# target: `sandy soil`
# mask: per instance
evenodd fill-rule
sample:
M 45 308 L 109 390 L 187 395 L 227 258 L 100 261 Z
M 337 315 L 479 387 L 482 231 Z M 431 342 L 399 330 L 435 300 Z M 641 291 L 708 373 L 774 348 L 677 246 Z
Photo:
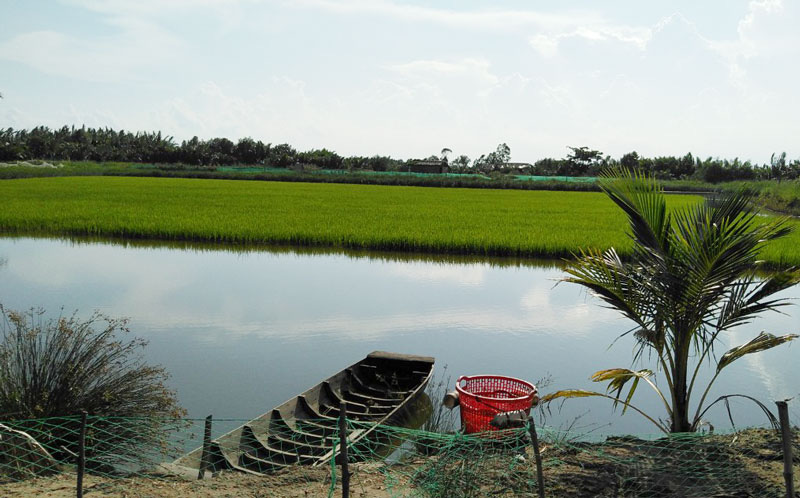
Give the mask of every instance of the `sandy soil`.
M 112 479 L 88 475 L 84 481 L 84 496 L 89 497 L 95 496 L 128 498 L 151 497 L 181 498 L 186 497 L 220 498 L 225 497 L 277 497 L 284 498 L 327 497 L 331 484 L 331 469 L 300 469 L 264 477 L 231 472 L 221 473 L 215 477 L 202 480 L 187 480 L 173 477 L 159 478 L 140 477 Z M 34 496 L 58 498 L 74 497 L 76 493 L 76 475 L 72 473 L 64 473 L 51 477 L 39 478 L 11 484 L 0 485 L 0 497 L 17 498 Z M 351 496 L 357 498 L 397 496 L 396 489 L 394 494 L 387 490 L 385 477 L 377 464 L 353 465 L 351 481 Z M 337 482 L 335 496 L 341 496 L 341 482 Z

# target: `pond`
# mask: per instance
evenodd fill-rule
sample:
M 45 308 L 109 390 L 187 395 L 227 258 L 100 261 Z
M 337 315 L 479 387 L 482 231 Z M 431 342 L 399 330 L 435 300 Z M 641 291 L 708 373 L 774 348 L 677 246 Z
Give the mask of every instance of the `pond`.
M 28 238 L 0 238 L 0 301 L 7 309 L 45 308 L 51 316 L 76 310 L 84 318 L 96 309 L 108 315 L 129 317 L 131 332 L 150 341 L 145 353 L 148 361 L 164 365 L 171 374 L 170 384 L 191 417 L 250 419 L 262 413 L 375 350 L 382 350 L 436 356 L 438 376 L 495 373 L 534 381 L 550 376 L 545 392 L 563 388 L 600 388 L 587 379 L 592 372 L 603 368 L 631 366 L 633 340 L 629 336 L 611 343 L 632 325 L 575 285 L 556 282 L 564 274 L 554 262 L 539 266 L 512 260 L 419 259 L 406 255 L 355 255 L 271 250 L 237 250 L 209 247 L 175 247 Z M 728 368 L 717 383 L 716 395 L 736 391 L 768 402 L 798 395 L 798 344 L 747 357 Z M 546 420 L 549 425 L 606 432 L 653 433 L 655 428 L 637 414 L 613 412 L 609 401 L 583 398 L 552 409 Z M 800 332 L 798 307 L 790 306 L 784 315 L 773 313 L 730 334 L 730 343 L 741 344 L 763 329 L 776 333 Z M 736 425 L 763 425 L 766 419 L 747 402 L 733 402 Z M 659 416 L 665 415 L 656 398 L 642 389 L 639 405 Z M 726 410 L 721 406 L 708 417 L 717 428 L 728 427 Z M 797 287 L 782 295 L 800 297 Z

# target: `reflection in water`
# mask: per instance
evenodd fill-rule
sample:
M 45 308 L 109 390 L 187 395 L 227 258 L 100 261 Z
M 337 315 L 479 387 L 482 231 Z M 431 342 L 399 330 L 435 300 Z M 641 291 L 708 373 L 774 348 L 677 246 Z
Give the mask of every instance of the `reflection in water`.
M 221 244 L 210 242 L 156 240 L 79 236 L 59 236 L 37 235 L 34 239 L 55 241 L 75 246 L 89 246 L 98 244 L 111 245 L 127 248 L 169 249 L 216 253 L 222 252 L 238 254 L 261 253 L 313 256 L 345 256 L 355 259 L 376 260 L 388 262 L 426 262 L 444 264 L 458 264 L 477 263 L 483 265 L 506 267 L 510 266 L 548 268 L 563 268 L 563 261 L 556 259 L 548 259 L 505 257 L 493 257 L 453 254 L 439 254 L 407 252 L 373 251 L 323 247 L 256 244 Z M 31 240 L 31 236 L 7 234 L 2 237 L 7 239 Z
M 330 253 L 309 249 L 248 250 L 183 244 L 177 249 L 146 242 L 95 243 L 85 240 L 0 238 L 0 258 L 8 261 L 0 270 L 0 303 L 11 310 L 41 306 L 55 314 L 62 308 L 87 316 L 96 308 L 112 316 L 129 316 L 133 333 L 148 340 L 147 360 L 164 365 L 172 373 L 171 384 L 192 417 L 250 419 L 378 349 L 433 356 L 454 375 L 499 373 L 532 381 L 552 374 L 552 388 L 597 388 L 587 378 L 592 372 L 609 367 L 630 367 L 633 344 L 629 336 L 608 347 L 630 324 L 576 286 L 556 283 L 564 274 L 554 263 L 544 267 L 509 259 L 478 260 L 453 256 L 441 259 L 405 254 Z M 797 395 L 793 380 L 800 374 L 796 345 L 749 356 L 726 369 L 709 398 L 732 391 L 748 394 L 767 402 Z M 589 409 L 593 423 L 612 422 L 611 431 L 648 432 L 654 430 L 634 414 L 612 413 L 610 405 L 598 400 L 574 400 L 547 421 L 560 426 Z M 739 329 L 730 335 L 730 344 L 742 344 L 763 329 L 776 333 L 798 332 L 797 308 L 791 307 Z M 738 424 L 764 423 L 755 409 L 741 402 L 732 405 Z M 641 390 L 640 405 L 658 415 L 664 412 L 658 400 Z M 727 416 L 722 408 L 711 416 L 716 427 L 724 427 Z M 800 297 L 796 288 L 783 295 Z

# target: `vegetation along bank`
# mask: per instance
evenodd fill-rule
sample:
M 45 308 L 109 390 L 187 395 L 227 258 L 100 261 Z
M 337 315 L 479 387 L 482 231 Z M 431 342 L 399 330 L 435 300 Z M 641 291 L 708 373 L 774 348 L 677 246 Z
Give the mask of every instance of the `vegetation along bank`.
M 624 214 L 602 194 L 591 192 L 565 192 L 477 189 L 435 189 L 358 185 L 149 178 L 84 177 L 36 178 L 0 182 L 0 194 L 5 204 L 0 213 L 0 229 L 3 233 L 66 236 L 91 236 L 246 244 L 283 244 L 340 248 L 529 257 L 567 257 L 582 248 L 616 247 L 623 255 L 631 249 Z M 800 230 L 766 247 L 761 256 L 773 265 L 800 264 L 800 254 L 795 249 L 800 242 Z M 700 201 L 699 196 L 669 196 L 670 208 Z

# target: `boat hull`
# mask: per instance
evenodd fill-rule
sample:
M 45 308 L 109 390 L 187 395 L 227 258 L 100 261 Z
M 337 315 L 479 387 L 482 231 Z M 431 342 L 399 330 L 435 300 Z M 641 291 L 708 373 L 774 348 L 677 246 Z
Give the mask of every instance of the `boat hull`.
M 348 445 L 358 449 L 355 454 L 370 454 L 389 442 L 383 441 L 377 428 L 381 425 L 399 425 L 408 415 L 409 408 L 422 396 L 433 372 L 434 358 L 376 351 L 311 388 L 247 423 L 213 440 L 209 449 L 207 470 L 214 472 L 225 470 L 237 470 L 249 473 L 266 474 L 297 465 L 322 466 L 338 455 L 338 421 L 341 405 L 346 407 L 348 421 L 353 422 L 348 434 Z M 201 446 L 175 461 L 173 465 L 188 470 L 199 470 L 203 450 Z

